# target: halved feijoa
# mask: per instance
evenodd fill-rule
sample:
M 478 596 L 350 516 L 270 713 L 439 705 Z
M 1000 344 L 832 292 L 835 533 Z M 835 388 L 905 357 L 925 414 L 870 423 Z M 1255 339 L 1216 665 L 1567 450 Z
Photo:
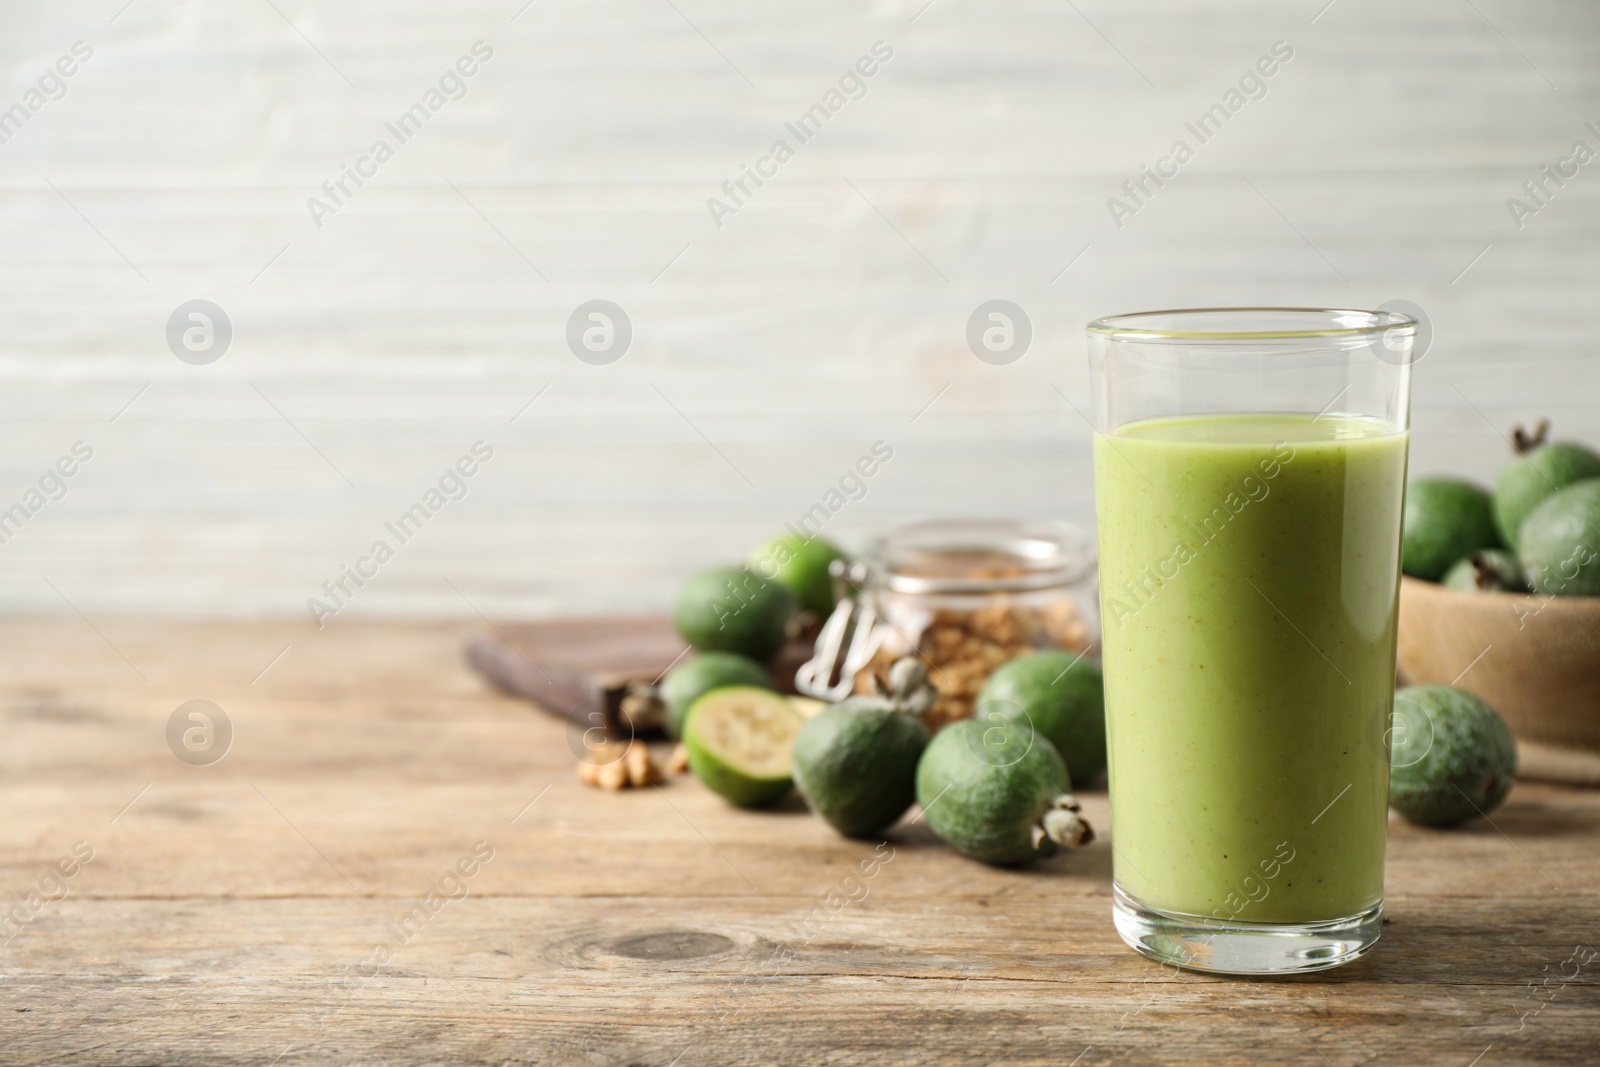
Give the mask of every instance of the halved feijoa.
M 791 750 L 803 721 L 786 698 L 770 690 L 749 685 L 717 688 L 701 696 L 690 708 L 682 730 L 690 768 L 705 785 L 738 806 L 759 807 L 775 803 L 791 790 Z

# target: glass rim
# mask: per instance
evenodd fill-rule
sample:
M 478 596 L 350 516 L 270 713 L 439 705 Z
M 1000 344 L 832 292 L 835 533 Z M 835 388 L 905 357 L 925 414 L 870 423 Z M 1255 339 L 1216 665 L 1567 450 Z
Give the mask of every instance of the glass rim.
M 1352 338 L 1381 335 L 1395 329 L 1415 329 L 1419 322 L 1411 316 L 1395 311 L 1339 308 L 1244 306 L 1227 307 L 1166 309 L 1118 314 L 1095 319 L 1085 327 L 1088 333 L 1123 342 L 1272 341 L 1289 339 Z M 1189 317 L 1202 320 L 1211 317 L 1253 315 L 1321 317 L 1322 325 L 1302 329 L 1183 329 L 1140 326 L 1139 321 Z

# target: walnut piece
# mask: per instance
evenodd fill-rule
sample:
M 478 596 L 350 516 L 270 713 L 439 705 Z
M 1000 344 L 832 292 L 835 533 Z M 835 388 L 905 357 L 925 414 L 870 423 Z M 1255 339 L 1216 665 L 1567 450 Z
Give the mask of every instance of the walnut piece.
M 588 785 L 612 791 L 618 791 L 631 787 L 643 787 L 660 781 L 662 776 L 647 747 L 640 741 L 607 741 L 589 749 L 578 763 L 577 769 L 579 780 Z
M 687 748 L 684 744 L 679 743 L 674 746 L 668 760 L 668 768 L 671 772 L 679 774 L 688 773 L 690 769 Z

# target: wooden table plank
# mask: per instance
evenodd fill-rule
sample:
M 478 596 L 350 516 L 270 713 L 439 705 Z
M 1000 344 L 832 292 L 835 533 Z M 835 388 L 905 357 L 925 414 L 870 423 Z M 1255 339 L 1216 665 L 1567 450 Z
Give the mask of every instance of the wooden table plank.
M 1443 833 L 1391 824 L 1386 936 L 1371 958 L 1324 976 L 1249 983 L 1180 973 L 1139 958 L 1119 943 L 1110 922 L 1108 843 L 1025 871 L 993 870 L 956 857 L 919 824 L 896 827 L 885 844 L 844 841 L 797 807 L 761 814 L 733 810 L 686 777 L 657 790 L 604 795 L 576 783 L 564 724 L 488 689 L 458 659 L 467 627 L 454 623 L 336 623 L 314 638 L 289 623 L 96 622 L 115 649 L 79 620 L 0 622 L 0 705 L 10 740 L 0 753 L 0 904 L 20 905 L 79 840 L 95 853 L 0 951 L 0 1062 L 209 1063 L 703 1063 L 1336 1064 L 1592 1063 L 1600 1043 L 1600 960 L 1579 962 L 1600 945 L 1600 793 L 1523 784 L 1489 823 Z M 173 707 L 200 695 L 225 707 L 237 730 L 233 750 L 213 767 L 185 766 L 167 749 L 163 729 Z M 466 896 L 426 909 L 445 872 L 482 841 L 494 857 L 458 884 Z M 1105 793 L 1086 794 L 1089 818 L 1106 825 Z M 252 680 L 286 643 L 291 651 L 253 685 Z

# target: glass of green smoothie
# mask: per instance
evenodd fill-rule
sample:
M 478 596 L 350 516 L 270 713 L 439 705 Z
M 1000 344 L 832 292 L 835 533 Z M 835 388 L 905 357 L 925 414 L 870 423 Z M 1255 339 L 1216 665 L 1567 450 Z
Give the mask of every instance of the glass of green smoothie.
M 1365 954 L 1379 937 L 1383 898 L 1389 727 L 1394 688 L 1401 518 L 1407 459 L 1411 352 L 1418 324 L 1402 313 L 1337 309 L 1235 308 L 1147 312 L 1101 318 L 1088 326 L 1095 427 L 1094 450 L 1114 872 L 1114 918 L 1122 939 L 1142 953 L 1185 968 L 1235 974 L 1292 974 L 1338 966 Z

